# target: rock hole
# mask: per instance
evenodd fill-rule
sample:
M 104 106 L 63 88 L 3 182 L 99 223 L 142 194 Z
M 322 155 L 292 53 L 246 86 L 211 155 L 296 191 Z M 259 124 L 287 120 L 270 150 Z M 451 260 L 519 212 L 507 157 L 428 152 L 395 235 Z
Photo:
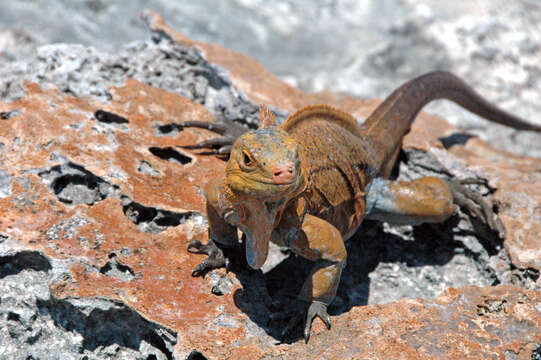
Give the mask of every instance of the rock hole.
M 183 165 L 189 164 L 192 160 L 192 158 L 183 154 L 176 150 L 171 147 L 162 148 L 158 147 L 150 147 L 149 150 L 152 154 L 162 159 L 177 162 Z
M 20 315 L 13 312 L 8 312 L 7 320 L 9 321 L 13 321 L 18 322 L 20 321 Z
M 145 319 L 135 311 L 121 302 L 101 299 L 57 299 L 53 297 L 47 300 L 38 299 L 36 303 L 40 314 L 48 314 L 57 326 L 69 331 L 80 334 L 83 338 L 82 345 L 85 351 L 95 351 L 113 345 L 132 349 L 139 352 L 144 341 L 153 347 L 151 352 L 159 355 L 159 351 L 167 359 L 174 359 L 173 348 L 177 341 L 177 333 L 158 324 L 153 323 Z
M 157 225 L 166 227 L 171 226 L 177 226 L 183 223 L 193 214 L 192 212 L 178 213 L 173 212 L 165 210 L 159 211 L 159 216 L 154 220 Z
M 135 224 L 136 224 L 139 230 L 156 234 L 162 232 L 168 227 L 181 225 L 185 223 L 189 220 L 193 220 L 198 223 L 203 223 L 204 219 L 203 215 L 198 212 L 193 211 L 181 212 L 174 212 L 152 207 L 147 207 L 132 200 L 127 197 L 122 197 L 124 215 Z
M 541 360 L 541 344 L 539 344 L 537 348 L 533 350 L 533 351 L 531 355 L 531 359 L 534 360 Z
M 129 120 L 119 115 L 109 112 L 100 109 L 95 112 L 94 115 L 97 120 L 104 123 L 111 124 L 124 124 L 129 123 Z
M 175 123 L 168 123 L 170 124 L 161 125 L 157 126 L 157 128 L 158 132 L 162 135 L 175 135 L 179 133 L 184 128 L 180 125 Z
M 103 200 L 104 196 L 97 190 L 98 186 L 97 182 L 91 178 L 79 175 L 65 175 L 54 180 L 52 184 L 53 191 L 60 201 L 70 204 L 75 203 L 81 204 L 82 203 L 90 205 L 100 200 Z
M 204 356 L 201 352 L 195 350 L 191 352 L 186 359 L 187 360 L 208 360 L 208 358 Z
M 109 261 L 103 266 L 99 270 L 101 274 L 108 276 L 115 277 L 123 281 L 132 281 L 135 277 L 135 272 L 128 266 L 121 263 L 116 260 L 116 254 L 110 254 L 109 257 L 112 261 Z
M 18 115 L 22 113 L 18 110 L 11 110 L 13 111 L 1 112 L 0 113 L 0 119 L 4 120 L 8 120 L 13 117 Z
M 35 251 L 22 251 L 13 255 L 1 256 L 0 259 L 0 279 L 1 279 L 7 276 L 16 274 L 26 269 L 31 269 L 37 271 L 42 271 L 47 272 L 51 270 L 51 265 L 48 259 L 40 253 Z
M 157 214 L 157 209 L 150 207 L 146 207 L 136 202 L 133 201 L 123 207 L 123 211 L 127 218 L 135 224 L 139 224 L 145 222 L 150 222 L 155 218 Z
M 440 137 L 439 139 L 446 150 L 447 149 L 448 149 L 455 145 L 462 145 L 466 144 L 468 140 L 477 136 L 472 134 L 464 133 L 455 133 L 445 137 Z
M 96 202 L 112 196 L 118 196 L 117 192 L 118 187 L 111 184 L 90 172 L 81 166 L 70 162 L 61 165 L 57 165 L 48 170 L 40 172 L 39 175 L 51 188 L 59 201 L 72 205 L 83 204 L 92 205 Z
M 144 160 L 142 160 L 139 165 L 137 169 L 137 171 L 143 174 L 149 175 L 152 176 L 159 177 L 161 176 L 161 172 L 155 169 L 154 168 L 150 163 Z

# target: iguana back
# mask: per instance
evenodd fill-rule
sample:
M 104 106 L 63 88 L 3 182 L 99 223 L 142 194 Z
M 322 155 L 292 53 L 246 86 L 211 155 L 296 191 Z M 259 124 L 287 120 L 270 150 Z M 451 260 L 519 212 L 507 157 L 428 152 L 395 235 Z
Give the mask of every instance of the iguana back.
M 304 108 L 293 114 L 281 125 L 297 142 L 299 146 L 299 158 L 302 167 L 308 177 L 307 201 L 310 213 L 328 221 L 338 228 L 346 238 L 359 226 L 364 214 L 364 202 L 365 188 L 375 174 L 374 166 L 376 159 L 373 148 L 366 139 L 359 137 L 359 128 L 355 119 L 351 115 L 329 106 L 313 106 Z

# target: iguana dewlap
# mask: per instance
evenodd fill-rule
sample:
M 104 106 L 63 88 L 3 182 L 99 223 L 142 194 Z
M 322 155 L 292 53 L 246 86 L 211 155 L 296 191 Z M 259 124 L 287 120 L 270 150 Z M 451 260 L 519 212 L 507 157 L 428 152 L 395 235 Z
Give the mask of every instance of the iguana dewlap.
M 306 317 L 305 336 L 308 340 L 312 320 L 316 315 L 330 325 L 326 307 L 334 298 L 347 255 L 344 243 L 358 228 L 365 218 L 404 224 L 417 224 L 425 222 L 442 222 L 452 215 L 456 203 L 485 220 L 492 229 L 502 232 L 503 228 L 491 209 L 480 197 L 461 186 L 459 182 L 430 177 L 404 182 L 386 180 L 394 163 L 403 139 L 416 115 L 424 105 L 435 99 L 446 98 L 485 118 L 519 129 L 541 131 L 541 127 L 532 125 L 511 114 L 505 112 L 484 100 L 460 79 L 450 73 L 437 72 L 424 75 L 405 84 L 390 95 L 360 127 L 351 115 L 328 106 L 309 106 L 294 113 L 281 125 L 275 124 L 273 115 L 262 106 L 260 129 L 242 134 L 233 144 L 225 172 L 210 182 L 207 188 L 207 205 L 210 241 L 209 245 L 191 244 L 191 249 L 196 248 L 211 255 L 194 271 L 198 274 L 205 269 L 223 265 L 223 256 L 215 244 L 232 245 L 237 243 L 237 227 L 246 235 L 246 259 L 251 268 L 260 268 L 266 260 L 270 241 L 289 248 L 297 254 L 314 262 L 314 268 L 302 287 L 299 297 L 311 303 Z

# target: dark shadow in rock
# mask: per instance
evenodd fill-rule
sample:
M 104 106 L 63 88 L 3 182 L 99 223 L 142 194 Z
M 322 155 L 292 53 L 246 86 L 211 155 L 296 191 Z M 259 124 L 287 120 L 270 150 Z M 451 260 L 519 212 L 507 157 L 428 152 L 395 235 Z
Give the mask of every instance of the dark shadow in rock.
M 177 123 L 168 123 L 166 124 L 160 125 L 156 125 L 156 129 L 157 129 L 159 134 L 162 135 L 174 136 L 178 134 L 179 132 L 183 130 L 183 126 Z
M 152 154 L 162 159 L 172 161 L 178 162 L 180 164 L 184 165 L 188 164 L 192 162 L 192 158 L 183 154 L 176 150 L 171 147 L 159 148 L 161 147 L 150 147 L 149 150 Z
M 474 137 L 478 136 L 466 133 L 454 133 L 454 134 L 444 137 L 440 137 L 439 139 L 446 150 L 447 149 L 448 149 L 455 145 L 462 145 L 466 144 L 468 140 Z
M 208 358 L 206 357 L 200 352 L 196 350 L 195 350 L 191 352 L 186 359 L 187 360 L 208 360 Z
M 531 358 L 533 360 L 541 360 L 541 344 L 538 344 L 538 347 L 532 351 Z
M 100 268 L 100 273 L 101 273 L 107 276 L 115 277 L 123 281 L 132 281 L 135 277 L 135 272 L 130 267 L 119 262 L 117 258 L 116 254 L 112 253 L 108 255 L 110 260 L 105 265 Z
M 111 184 L 87 170 L 83 166 L 70 162 L 54 166 L 47 170 L 40 172 L 39 175 L 51 188 L 59 201 L 72 205 L 83 204 L 91 205 L 96 202 L 112 196 L 117 196 L 118 186 Z
M 134 310 L 120 302 L 102 299 L 56 299 L 51 297 L 47 300 L 38 300 L 37 305 L 41 314 L 49 314 L 56 325 L 70 331 L 79 333 L 83 338 L 83 348 L 92 351 L 100 347 L 106 347 L 113 344 L 141 351 L 141 343 L 145 342 L 164 355 L 168 359 L 174 359 L 173 348 L 177 341 L 177 336 L 176 332 L 146 320 Z
M 21 251 L 12 255 L 0 256 L 0 279 L 10 275 L 16 274 L 26 269 L 31 269 L 37 271 L 49 272 L 52 268 L 50 262 L 45 256 L 38 252 L 25 250 L 26 251 Z
M 21 111 L 17 110 L 11 110 L 13 111 L 0 112 L 0 119 L 3 120 L 7 120 L 11 119 L 11 118 L 21 114 Z
M 129 120 L 119 115 L 109 112 L 100 109 L 95 112 L 94 115 L 97 120 L 104 123 L 111 124 L 122 124 L 129 123 Z
M 174 212 L 153 207 L 148 207 L 136 202 L 125 196 L 122 196 L 122 205 L 123 211 L 126 217 L 137 226 L 140 231 L 149 232 L 157 234 L 163 231 L 168 227 L 174 227 L 185 223 L 189 220 L 199 216 L 203 218 L 203 215 L 196 211 Z

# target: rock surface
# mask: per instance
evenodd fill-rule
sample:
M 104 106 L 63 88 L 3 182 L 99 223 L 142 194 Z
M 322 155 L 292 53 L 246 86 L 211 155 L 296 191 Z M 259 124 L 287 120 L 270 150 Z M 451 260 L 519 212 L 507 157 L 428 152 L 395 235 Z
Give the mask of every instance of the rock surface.
M 378 103 L 331 93 L 307 94 L 281 82 L 251 59 L 219 47 L 192 41 L 168 28 L 154 13 L 145 14 L 156 43 L 134 43 L 111 54 L 76 45 L 54 45 L 38 48 L 38 56 L 1 70 L 0 191 L 0 356 L 11 358 L 50 358 L 49 348 L 59 349 L 59 358 L 226 359 L 461 358 L 533 358 L 541 355 L 540 222 L 541 195 L 538 189 L 541 160 L 499 152 L 435 117 L 422 113 L 407 139 L 399 176 L 404 178 L 428 174 L 489 179 L 481 191 L 496 198 L 508 234 L 503 244 L 461 213 L 441 226 L 393 227 L 367 223 L 348 244 L 348 263 L 336 299 L 330 308 L 334 328 L 329 331 L 317 321 L 309 345 L 302 343 L 299 330 L 282 344 L 276 345 L 282 324 L 268 317 L 293 297 L 309 264 L 292 256 L 263 272 L 238 269 L 230 273 L 216 270 L 203 279 L 189 275 L 201 258 L 185 252 L 190 239 L 206 240 L 203 187 L 214 174 L 223 169 L 223 161 L 182 147 L 213 136 L 205 130 L 182 130 L 175 124 L 188 120 L 238 121 L 254 127 L 259 102 L 268 102 L 281 118 L 300 105 L 321 102 L 333 103 L 363 120 Z

